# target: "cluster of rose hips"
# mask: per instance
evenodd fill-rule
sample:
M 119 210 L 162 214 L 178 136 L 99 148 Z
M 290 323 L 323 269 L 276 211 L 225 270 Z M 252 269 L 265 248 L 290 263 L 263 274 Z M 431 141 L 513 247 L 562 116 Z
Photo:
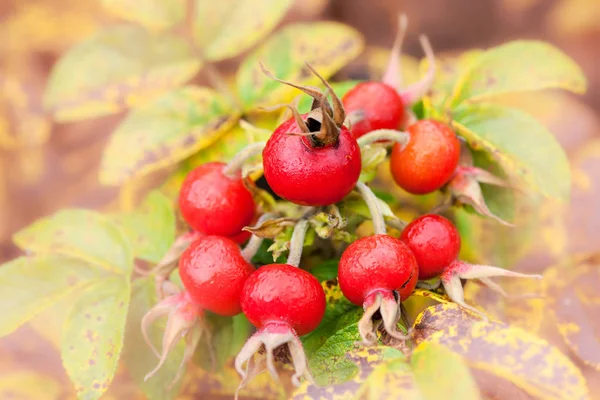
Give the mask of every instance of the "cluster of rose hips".
M 324 93 L 315 87 L 300 86 L 277 79 L 263 68 L 264 72 L 273 79 L 301 90 L 313 98 L 311 112 L 301 115 L 291 106 L 292 117 L 275 129 L 267 143 L 252 144 L 227 164 L 216 162 L 200 165 L 187 176 L 181 188 L 179 202 L 181 214 L 194 232 L 181 238 L 162 264 L 170 273 L 177 257 L 183 292 L 168 283 L 164 270 L 159 281 L 163 298 L 143 319 L 142 328 L 145 335 L 149 325 L 159 316 L 169 315 L 161 352 L 154 350 L 161 360 L 149 377 L 159 369 L 174 346 L 184 337 L 186 344 L 182 365 L 190 359 L 206 326 L 202 317 L 206 310 L 227 317 L 242 312 L 258 330 L 245 344 L 235 361 L 235 366 L 245 380 L 258 368 L 255 354 L 264 354 L 268 370 L 275 376 L 274 350 L 283 347 L 296 370 L 292 380 L 297 384 L 300 377 L 311 378 L 299 336 L 310 333 L 318 327 L 325 313 L 326 301 L 322 286 L 314 276 L 299 267 L 308 222 L 302 219 L 294 228 L 287 263 L 255 267 L 250 263 L 262 242 L 258 236 L 247 237 L 242 229 L 257 221 L 257 207 L 241 171 L 244 162 L 262 151 L 264 177 L 272 191 L 283 199 L 302 206 L 321 207 L 340 202 L 355 189 L 362 195 L 370 210 L 375 234 L 357 240 L 346 248 L 339 263 L 338 279 L 341 290 L 349 301 L 365 309 L 358 328 L 364 344 L 375 344 L 379 326 L 393 338 L 407 339 L 398 329 L 401 303 L 412 294 L 418 282 L 438 277 L 447 294 L 455 302 L 474 311 L 464 301 L 461 279 L 476 278 L 498 292 L 503 290 L 488 278 L 495 276 L 526 276 L 490 266 L 474 265 L 459 261 L 460 237 L 454 225 L 445 218 L 434 214 L 422 215 L 404 228 L 399 239 L 386 234 L 386 226 L 374 194 L 359 178 L 361 170 L 361 146 L 377 142 L 394 145 L 391 154 L 391 172 L 397 184 L 410 193 L 423 194 L 454 185 L 454 196 L 472 200 L 477 179 L 494 183 L 494 176 L 472 166 L 459 166 L 461 147 L 458 138 L 447 124 L 432 120 L 417 120 L 409 109 L 431 86 L 435 72 L 435 59 L 426 37 L 421 39 L 429 64 L 429 70 L 421 81 L 405 89 L 399 89 L 398 57 L 406 22 L 401 18 L 401 26 L 384 80 L 359 83 L 340 100 L 317 72 L 307 65 L 328 90 Z M 273 217 L 265 213 L 258 218 L 258 224 Z M 237 243 L 248 242 L 242 250 Z

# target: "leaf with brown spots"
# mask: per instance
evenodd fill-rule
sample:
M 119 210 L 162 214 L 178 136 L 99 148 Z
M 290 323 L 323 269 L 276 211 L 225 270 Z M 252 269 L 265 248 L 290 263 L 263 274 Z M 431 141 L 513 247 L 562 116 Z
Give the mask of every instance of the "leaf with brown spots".
M 30 371 L 20 371 L 7 373 L 5 371 L 0 378 L 0 398 L 7 400 L 53 400 L 61 398 L 62 389 L 60 383 L 50 376 L 36 372 Z
M 254 235 L 262 238 L 266 238 L 273 239 L 280 234 L 289 227 L 294 227 L 298 219 L 290 218 L 283 218 L 268 219 L 261 224 L 257 226 L 251 226 L 243 228 L 243 230 L 250 232 Z
M 516 327 L 493 321 L 478 321 L 457 305 L 452 303 L 448 303 L 427 308 L 415 321 L 415 339 L 440 344 L 463 356 L 470 367 L 483 370 L 513 383 L 536 398 L 558 400 L 562 399 L 585 400 L 590 398 L 583 375 L 572 362 L 556 348 L 544 340 Z
M 502 106 L 481 104 L 477 105 L 463 105 L 453 113 L 454 120 L 452 124 L 459 135 L 463 136 L 474 150 L 482 150 L 488 153 L 494 161 L 498 163 L 508 175 L 521 179 L 530 190 L 536 191 L 547 197 L 565 201 L 569 198 L 571 179 L 569 165 L 565 152 L 550 132 L 536 120 L 522 111 Z
M 596 316 L 600 315 L 600 297 L 597 290 L 600 285 L 600 269 L 599 264 L 586 260 L 581 263 L 570 262 L 562 268 L 552 268 L 546 271 L 545 278 L 548 284 L 547 293 L 550 299 L 550 308 L 555 317 L 558 329 L 567 344 L 576 356 L 585 363 L 600 371 L 600 324 Z
M 572 91 L 576 93 L 584 93 L 587 84 L 585 77 L 577 64 L 560 50 L 550 44 L 538 41 L 529 41 L 521 40 L 507 43 L 488 50 L 479 56 L 477 60 L 458 80 L 454 89 L 451 103 L 452 107 L 464 101 L 475 102 L 488 100 L 502 94 L 554 88 L 558 88 Z
M 125 326 L 130 297 L 131 288 L 129 280 L 121 276 L 115 276 L 96 281 L 88 287 L 85 292 L 75 303 L 63 326 L 61 353 L 63 364 L 74 386 L 79 399 L 94 400 L 99 398 L 107 389 L 111 383 L 115 373 L 122 350 Z
M 465 301 L 495 319 L 521 328 L 536 335 L 540 330 L 547 306 L 543 293 L 543 286 L 540 281 L 527 279 L 495 278 L 494 280 L 504 289 L 508 297 L 502 295 L 475 281 L 468 281 L 464 287 Z
M 3 311 L 0 321 L 0 337 L 10 333 L 33 317 L 42 310 L 101 276 L 105 272 L 98 268 L 91 267 L 81 260 L 58 255 L 47 254 L 29 257 L 21 257 L 0 266 L 0 291 L 2 295 L 0 307 Z
M 253 1 L 241 0 L 218 1 L 206 0 L 195 0 L 195 14 L 193 18 L 193 31 L 195 41 L 202 50 L 204 56 L 207 60 L 215 61 L 233 57 L 245 51 L 259 41 L 271 31 L 284 16 L 292 3 L 292 0 L 257 0 Z
M 160 31 L 168 29 L 182 22 L 185 16 L 185 2 L 181 0 L 101 0 L 103 7 L 108 11 L 116 16 L 125 20 L 138 23 L 152 30 Z
M 188 45 L 183 39 L 167 34 L 162 35 L 151 33 L 140 27 L 128 25 L 118 25 L 99 32 L 95 35 L 71 48 L 58 62 L 54 67 L 48 82 L 44 99 L 45 108 L 59 121 L 72 121 L 116 113 L 126 108 L 143 104 L 168 90 L 179 86 L 191 78 L 200 68 L 201 62 L 194 58 Z
M 182 380 L 177 381 L 170 389 L 169 387 L 176 375 L 183 357 L 184 341 L 180 341 L 171 352 L 164 364 L 151 379 L 145 381 L 144 378 L 159 361 L 146 343 L 141 332 L 141 321 L 146 312 L 157 303 L 156 291 L 153 277 L 147 277 L 135 281 L 132 286 L 130 309 L 127 320 L 122 358 L 124 364 L 134 381 L 144 393 L 149 400 L 167 400 L 174 399 L 181 388 Z M 157 348 L 160 348 L 166 322 L 166 317 L 149 326 L 149 336 Z
M 327 79 L 361 52 L 363 48 L 363 40 L 360 34 L 349 26 L 334 22 L 316 22 L 288 25 L 268 40 L 245 59 L 238 70 L 237 77 L 237 87 L 240 98 L 245 109 L 255 108 L 261 106 L 268 106 L 288 101 L 298 94 L 296 90 L 267 77 L 261 70 L 259 62 L 263 63 L 277 78 L 289 81 L 299 85 L 314 85 L 320 81 L 305 67 L 305 61 L 312 65 L 323 77 Z
M 315 385 L 307 381 L 302 384 L 294 393 L 292 399 L 297 400 L 328 399 L 328 400 L 357 399 L 361 398 L 370 387 L 369 383 L 382 384 L 380 380 L 374 382 L 372 378 L 379 366 L 387 360 L 399 360 L 403 365 L 407 365 L 403 354 L 394 348 L 382 346 L 368 347 L 351 348 L 339 355 L 343 365 L 350 367 L 349 372 L 342 381 L 324 386 Z M 380 397 L 366 397 L 370 399 L 383 399 Z M 385 363 L 384 367 L 388 367 Z
M 61 210 L 53 215 L 39 220 L 16 233 L 13 238 L 14 242 L 21 248 L 25 250 L 40 253 L 54 253 L 76 258 L 101 267 L 115 273 L 129 275 L 133 266 L 133 256 L 128 242 L 122 231 L 108 218 L 99 213 L 93 211 L 80 209 Z
M 113 219 L 123 230 L 132 246 L 134 257 L 154 263 L 159 262 L 167 252 L 175 239 L 176 229 L 176 217 L 172 202 L 166 197 L 158 191 L 152 191 L 136 211 L 129 213 L 122 213 L 114 215 Z
M 100 172 L 100 181 L 106 185 L 119 185 L 129 180 L 172 165 L 209 146 L 233 127 L 239 117 L 227 100 L 212 89 L 193 86 L 187 86 L 165 94 L 146 106 L 133 110 L 117 128 L 111 137 L 103 155 Z

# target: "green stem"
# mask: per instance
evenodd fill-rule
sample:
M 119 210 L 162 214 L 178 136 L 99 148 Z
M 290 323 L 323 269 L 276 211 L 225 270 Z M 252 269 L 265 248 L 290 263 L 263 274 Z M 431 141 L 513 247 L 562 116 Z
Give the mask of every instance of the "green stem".
M 297 223 L 295 227 L 292 235 L 289 253 L 287 261 L 287 264 L 298 267 L 300 263 L 303 249 L 305 237 L 308 227 L 308 222 L 306 219 L 302 219 Z
M 378 204 L 379 200 L 368 186 L 362 182 L 358 182 L 356 186 L 363 198 L 366 203 L 371 215 L 372 220 L 375 234 L 386 234 L 386 227 L 383 215 L 380 209 Z

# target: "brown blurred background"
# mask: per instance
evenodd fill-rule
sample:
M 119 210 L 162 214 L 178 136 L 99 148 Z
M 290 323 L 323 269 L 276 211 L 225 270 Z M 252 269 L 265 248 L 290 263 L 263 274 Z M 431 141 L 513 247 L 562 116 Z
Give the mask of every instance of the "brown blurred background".
M 436 52 L 453 52 L 475 47 L 484 48 L 515 39 L 539 39 L 551 42 L 566 52 L 582 67 L 589 81 L 589 91 L 581 97 L 558 93 L 521 97 L 522 105 L 551 130 L 566 149 L 573 164 L 573 202 L 562 224 L 548 234 L 562 237 L 547 238 L 547 242 L 563 248 L 549 250 L 552 256 L 600 249 L 600 119 L 600 70 L 597 66 L 600 55 L 600 0 L 298 0 L 283 23 L 300 20 L 331 19 L 347 23 L 361 31 L 369 45 L 389 47 L 395 34 L 397 13 L 403 11 L 409 15 L 409 33 L 405 47 L 406 53 L 421 57 L 417 34 L 424 33 L 429 36 Z M 97 170 L 106 140 L 123 115 L 118 115 L 70 124 L 53 124 L 41 110 L 41 97 L 51 66 L 65 50 L 101 27 L 117 21 L 102 11 L 98 0 L 0 0 L 0 262 L 12 258 L 19 253 L 10 240 L 12 233 L 36 219 L 65 207 L 104 207 L 116 198 L 118 190 L 99 186 Z M 61 365 L 57 355 L 39 345 L 34 338 L 12 335 L 0 343 L 0 353 L 30 365 L 45 356 Z M 224 71 L 234 71 L 236 59 L 216 65 Z M 598 381 L 596 373 L 586 369 L 592 391 Z M 548 259 L 547 254 L 533 254 L 524 263 Z M 64 373 L 51 366 L 52 375 L 64 381 Z M 113 398 L 130 398 L 124 385 L 121 393 Z M 349 68 L 345 70 L 360 74 L 360 70 Z M 204 82 L 201 72 L 195 81 Z

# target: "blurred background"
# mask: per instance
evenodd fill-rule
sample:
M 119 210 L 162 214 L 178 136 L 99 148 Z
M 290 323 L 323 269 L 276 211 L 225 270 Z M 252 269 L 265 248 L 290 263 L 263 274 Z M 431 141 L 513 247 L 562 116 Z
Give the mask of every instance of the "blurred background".
M 397 13 L 406 12 L 409 18 L 409 32 L 404 50 L 410 55 L 422 57 L 417 34 L 428 34 L 436 53 L 450 53 L 472 48 L 485 48 L 515 39 L 540 39 L 553 43 L 573 58 L 584 69 L 590 87 L 584 96 L 556 93 L 526 95 L 514 100 L 543 122 L 565 148 L 572 163 L 573 177 L 572 203 L 538 239 L 545 242 L 520 262 L 524 265 L 541 263 L 545 266 L 567 255 L 598 250 L 600 246 L 600 106 L 600 4 L 597 0 L 298 0 L 283 22 L 326 19 L 344 22 L 360 30 L 369 46 L 389 47 L 395 34 Z M 101 208 L 111 204 L 118 194 L 118 190 L 99 186 L 97 174 L 103 146 L 123 114 L 74 123 L 54 124 L 44 113 L 41 106 L 42 93 L 52 65 L 66 49 L 99 29 L 118 20 L 104 12 L 98 0 L 1 0 L 0 5 L 0 258 L 3 263 L 19 254 L 9 239 L 14 232 L 38 218 L 65 207 Z M 12 335 L 0 342 L 0 373 L 10 367 L 9 360 L 43 369 L 63 382 L 64 376 L 58 356 L 39 341 L 31 331 L 21 329 L 21 335 Z M 363 78 L 367 72 L 362 65 L 354 64 L 340 72 L 340 78 Z M 593 369 L 582 365 L 593 393 L 600 391 L 600 383 Z M 234 71 L 238 58 L 216 64 L 225 73 Z M 125 398 L 129 386 L 121 385 L 119 394 L 108 394 L 116 398 Z M 65 381 L 63 396 L 70 396 L 69 383 Z M 206 84 L 201 73 L 193 80 Z M 38 363 L 46 357 L 48 362 Z M 595 335 L 600 336 L 599 326 Z

